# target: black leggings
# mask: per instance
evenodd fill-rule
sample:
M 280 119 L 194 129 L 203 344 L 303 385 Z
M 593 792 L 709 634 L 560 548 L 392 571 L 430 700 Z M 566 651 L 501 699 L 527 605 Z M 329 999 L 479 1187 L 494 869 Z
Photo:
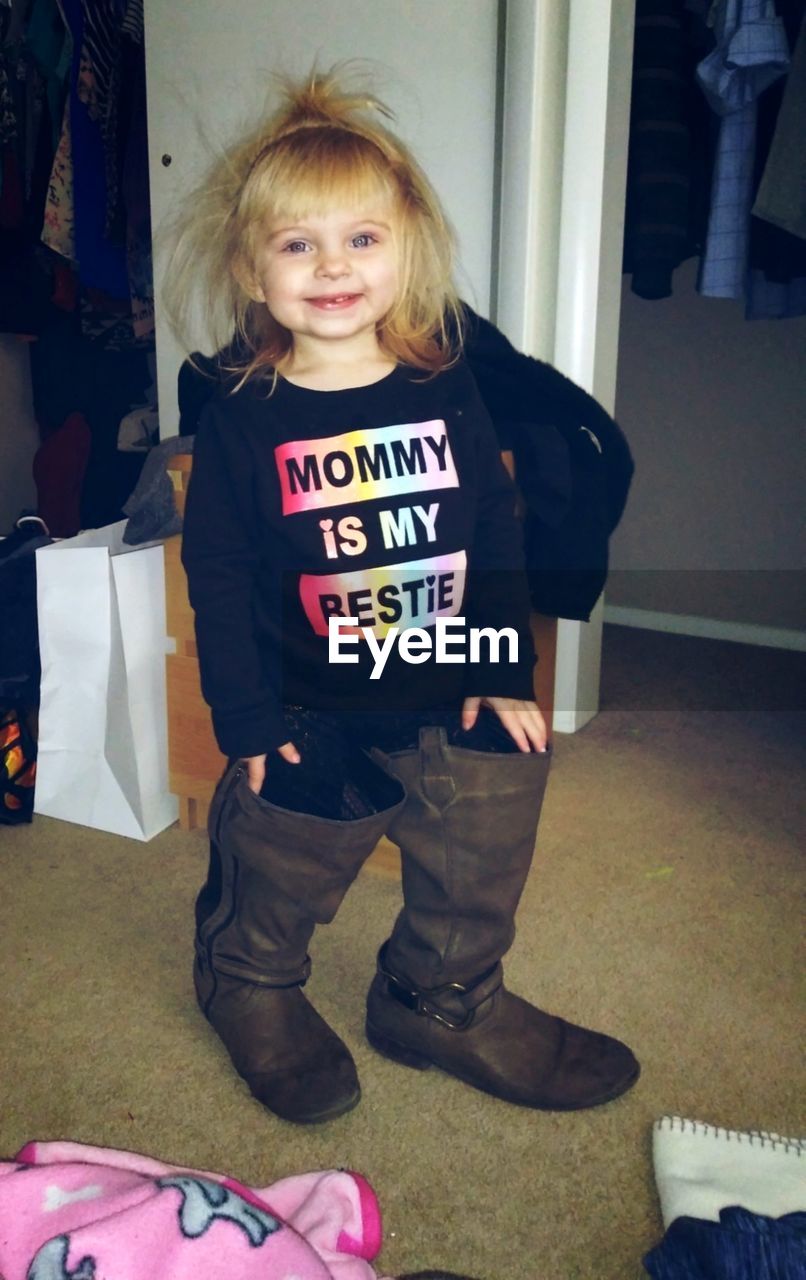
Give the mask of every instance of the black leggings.
M 417 748 L 422 726 L 444 727 L 449 745 L 482 752 L 516 753 L 519 749 L 494 712 L 482 706 L 473 729 L 466 731 L 461 727 L 461 704 L 451 703 L 401 715 L 330 713 L 287 704 L 283 709 L 289 741 L 295 744 L 301 756 L 300 764 L 291 764 L 275 751 L 268 753 L 265 781 L 260 796 L 279 807 L 331 819 L 349 820 L 364 817 L 385 806 L 368 779 L 365 751 L 374 746 L 386 753 Z

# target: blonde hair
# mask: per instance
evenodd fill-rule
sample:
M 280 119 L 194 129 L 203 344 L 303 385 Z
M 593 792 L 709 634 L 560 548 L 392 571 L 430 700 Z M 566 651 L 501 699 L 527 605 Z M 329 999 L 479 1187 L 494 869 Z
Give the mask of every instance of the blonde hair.
M 342 88 L 343 65 L 323 74 L 314 70 L 303 84 L 284 83 L 284 101 L 277 112 L 211 167 L 170 230 L 171 254 L 162 291 L 168 317 L 180 341 L 187 342 L 193 316 L 201 303 L 217 349 L 228 348 L 224 369 L 237 376 L 236 388 L 255 375 L 277 372 L 292 350 L 294 336 L 248 293 L 259 244 L 268 222 L 283 218 L 293 222 L 327 207 L 357 207 L 382 200 L 392 205 L 392 228 L 398 252 L 398 294 L 391 311 L 379 322 L 377 334 L 382 351 L 393 359 L 434 374 L 454 363 L 461 349 L 462 309 L 453 285 L 454 234 L 430 182 L 406 147 L 377 117 L 392 118 L 388 108 L 373 95 Z

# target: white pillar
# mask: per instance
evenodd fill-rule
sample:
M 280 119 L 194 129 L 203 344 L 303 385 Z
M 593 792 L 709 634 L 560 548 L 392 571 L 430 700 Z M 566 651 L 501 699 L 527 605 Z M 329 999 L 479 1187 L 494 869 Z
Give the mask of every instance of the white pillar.
M 501 185 L 496 322 L 517 348 L 547 361 L 553 361 L 562 185 L 563 146 L 569 9 L 568 0 L 502 0 L 505 13 L 505 37 Z
M 622 256 L 634 23 L 634 0 L 571 0 L 554 357 L 555 365 L 614 412 L 621 292 Z M 555 729 L 571 733 L 589 721 L 598 711 L 603 604 L 600 600 L 588 624 L 564 621 L 559 624 L 555 700 Z

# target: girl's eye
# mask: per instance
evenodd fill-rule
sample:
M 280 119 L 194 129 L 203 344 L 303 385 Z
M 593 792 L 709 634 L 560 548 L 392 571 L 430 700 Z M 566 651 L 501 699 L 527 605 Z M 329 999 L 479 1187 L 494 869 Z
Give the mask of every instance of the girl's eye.
M 376 238 L 372 234 L 367 232 L 368 233 L 360 233 L 352 238 L 352 243 L 355 247 L 360 248 L 369 247 L 371 244 L 376 242 Z
M 285 245 L 283 251 L 293 254 L 304 252 L 307 248 L 307 243 L 303 241 L 298 240 L 296 241 L 292 241 Z

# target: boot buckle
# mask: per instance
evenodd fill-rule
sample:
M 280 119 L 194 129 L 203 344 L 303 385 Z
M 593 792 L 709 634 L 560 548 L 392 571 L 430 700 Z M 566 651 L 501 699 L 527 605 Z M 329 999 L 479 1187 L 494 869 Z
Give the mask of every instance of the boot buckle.
M 455 992 L 460 995 L 467 994 L 469 988 L 457 983 L 451 983 L 424 993 L 406 986 L 388 972 L 384 975 L 387 980 L 389 993 L 400 1003 L 420 1016 L 427 1016 L 454 1030 L 464 1030 L 469 1027 L 475 1015 L 475 1009 L 466 1010 L 462 1016 L 456 1019 L 450 1017 L 431 1004 L 426 997 L 447 992 Z
M 475 1008 L 466 1009 L 461 1017 L 457 1019 L 450 1017 L 429 1004 L 422 994 L 419 994 L 417 1012 L 425 1015 L 453 1030 L 460 1031 L 467 1030 L 475 1018 Z M 459 994 L 466 994 L 469 989 L 457 983 L 452 983 L 438 989 L 440 993 L 449 991 L 453 991 Z

